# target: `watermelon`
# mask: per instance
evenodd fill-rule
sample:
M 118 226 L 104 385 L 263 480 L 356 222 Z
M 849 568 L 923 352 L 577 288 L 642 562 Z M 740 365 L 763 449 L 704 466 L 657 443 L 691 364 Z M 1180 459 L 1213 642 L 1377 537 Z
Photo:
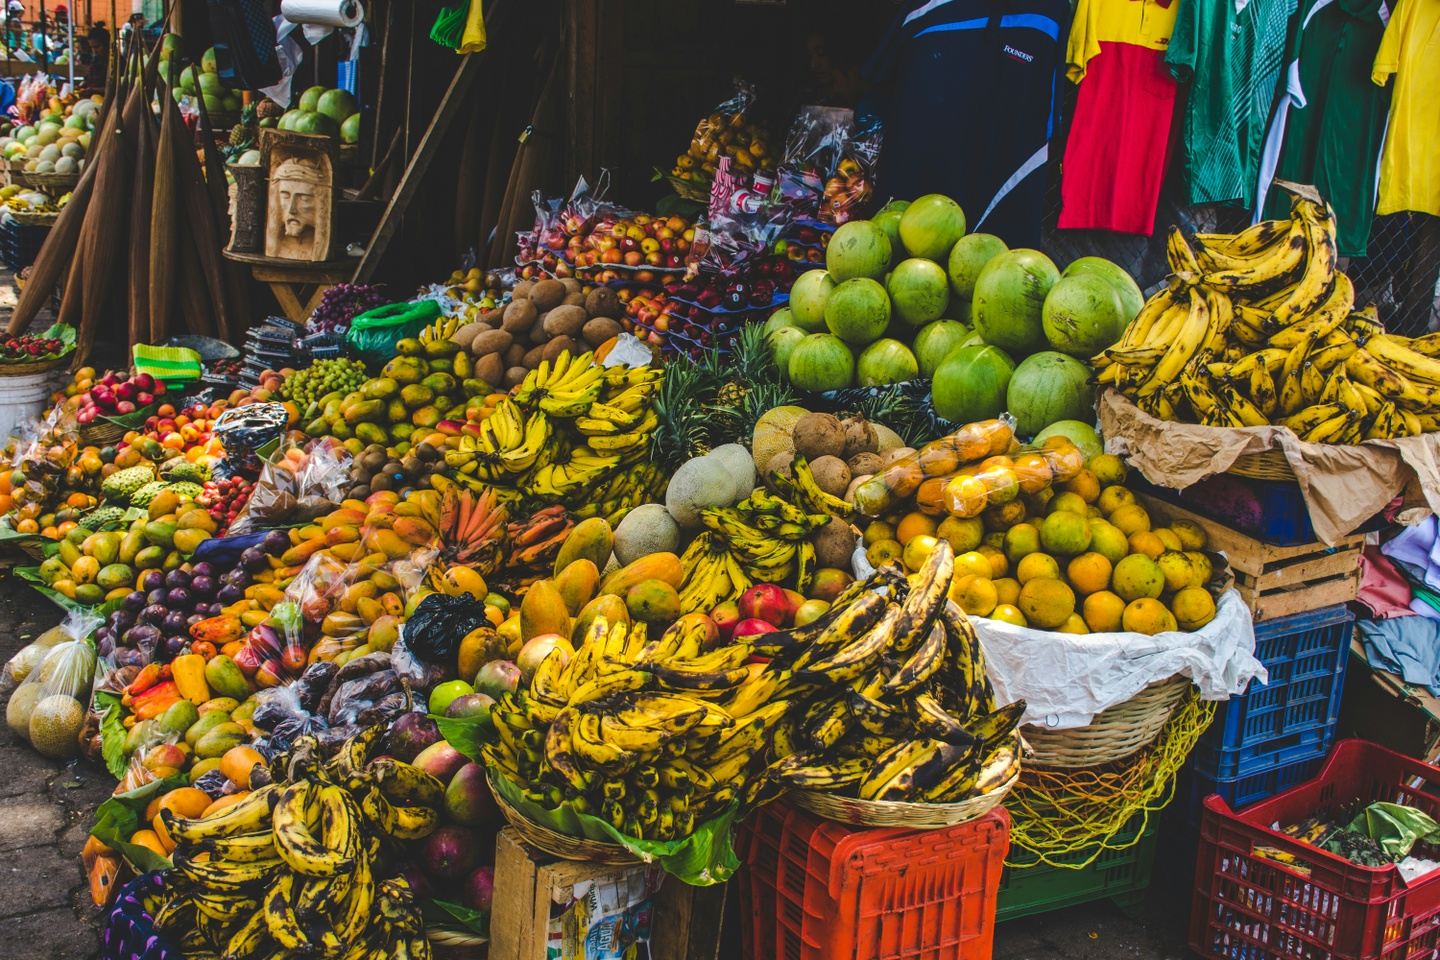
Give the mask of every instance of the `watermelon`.
M 1009 247 L 996 235 L 985 233 L 973 233 L 959 239 L 950 251 L 947 262 L 947 271 L 952 290 L 956 296 L 968 301 L 973 297 L 975 282 L 984 266 L 996 256 L 1007 251 Z
M 1055 351 L 1041 351 L 1026 358 L 1016 367 L 1008 383 L 1006 407 L 1016 420 L 1016 433 L 1023 437 L 1031 437 L 1056 421 L 1093 419 L 1093 393 L 1089 383 L 1090 369 L 1074 357 Z
M 1123 306 L 1123 314 L 1127 325 L 1138 313 L 1144 303 L 1144 297 L 1142 291 L 1128 272 L 1117 264 L 1105 258 L 1096 256 L 1088 256 L 1079 258 L 1068 265 L 1062 273 L 1062 277 L 1069 277 L 1081 274 L 1088 274 L 1102 277 L 1114 286 Z
M 1043 306 L 1050 289 L 1059 278 L 1058 269 L 1046 255 L 1036 250 L 1021 248 L 999 254 L 987 263 L 977 278 L 972 303 L 972 324 L 986 342 L 1002 348 L 1012 355 L 1024 356 L 1043 348 L 1046 343 L 1043 325 Z
M 833 335 L 824 333 L 809 334 L 794 346 L 790 353 L 787 364 L 787 372 L 790 380 L 796 387 L 814 392 L 822 392 L 851 386 L 854 369 L 854 357 L 844 341 Z
M 957 321 L 946 319 L 940 319 L 926 325 L 916 334 L 913 344 L 920 374 L 927 378 L 932 377 L 935 371 L 949 354 L 963 343 L 972 333 L 968 327 Z
M 1118 341 L 1128 323 L 1120 295 L 1110 281 L 1096 274 L 1079 273 L 1059 279 L 1048 293 L 1043 306 L 1042 323 L 1047 342 L 1056 350 L 1087 360 Z
M 949 197 L 938 194 L 927 194 L 916 199 L 906 208 L 900 219 L 899 232 L 902 243 L 910 256 L 924 258 L 940 263 L 945 262 L 952 247 L 965 234 L 966 224 L 965 214 L 959 205 Z
M 874 341 L 884 334 L 891 318 L 891 304 L 884 287 L 875 280 L 858 276 L 838 284 L 828 299 L 824 312 L 825 323 L 830 332 L 853 346 L 863 346 Z
M 766 340 L 778 369 L 787 370 L 789 358 L 795 347 L 809 335 L 799 327 L 791 326 L 782 326 L 773 330 L 767 335 Z
M 988 345 L 973 345 L 956 349 L 943 361 L 935 372 L 932 387 L 932 399 L 935 410 L 943 418 L 959 424 L 997 417 L 1005 408 L 1007 387 L 1015 368 L 1013 360 L 1000 348 Z
M 915 356 L 907 346 L 895 339 L 885 338 L 876 341 L 865 348 L 858 357 L 856 367 L 856 377 L 858 385 L 867 387 L 902 382 L 914 379 L 918 373 L 918 364 Z
M 832 278 L 838 283 L 858 277 L 866 277 L 876 280 L 881 279 L 890 265 L 892 254 L 890 239 L 882 227 L 869 220 L 854 220 L 841 225 L 835 232 L 826 248 L 826 267 Z
M 795 324 L 808 332 L 821 332 L 825 330 L 824 313 L 826 304 L 836 283 L 824 269 L 814 269 L 801 274 L 795 281 L 791 288 L 788 308 Z
M 945 270 L 933 261 L 921 258 L 910 258 L 900 262 L 887 277 L 885 284 L 894 312 L 899 319 L 912 327 L 919 327 L 942 317 L 949 302 L 949 284 Z
M 782 306 L 774 311 L 766 321 L 762 331 L 767 337 L 778 329 L 785 327 L 793 327 L 801 329 L 794 317 L 791 308 L 787 306 Z
M 903 255 L 903 247 L 900 240 L 898 227 L 901 216 L 909 205 L 909 201 L 897 200 L 891 200 L 870 219 L 883 229 L 891 243 L 892 254 L 891 259 L 891 265 Z

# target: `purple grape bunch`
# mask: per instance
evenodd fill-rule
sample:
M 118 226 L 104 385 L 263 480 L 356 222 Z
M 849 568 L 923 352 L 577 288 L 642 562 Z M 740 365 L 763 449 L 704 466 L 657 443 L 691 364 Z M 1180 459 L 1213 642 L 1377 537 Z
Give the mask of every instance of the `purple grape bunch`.
M 356 315 L 388 302 L 378 285 L 339 283 L 326 290 L 317 306 L 307 321 L 307 330 L 312 333 L 323 332 L 340 332 L 345 330 Z

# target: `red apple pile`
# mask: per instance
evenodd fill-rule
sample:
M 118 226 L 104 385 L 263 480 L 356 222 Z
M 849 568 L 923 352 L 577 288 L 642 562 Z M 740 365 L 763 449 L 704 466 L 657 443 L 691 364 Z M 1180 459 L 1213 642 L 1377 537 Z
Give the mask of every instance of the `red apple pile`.
M 0 360 L 17 361 L 21 362 L 54 358 L 63 354 L 66 349 L 66 343 L 58 338 L 39 338 L 25 335 L 7 337 L 0 346 Z
M 165 384 L 146 373 L 138 373 L 123 379 L 111 370 L 98 380 L 83 397 L 76 416 L 81 425 L 92 423 L 99 416 L 123 416 L 149 406 L 166 393 Z
M 817 598 L 806 599 L 802 594 L 775 584 L 764 583 L 753 586 L 742 594 L 738 601 L 728 601 L 715 607 L 710 614 L 722 637 L 728 640 L 737 640 L 798 626 L 802 626 L 815 620 L 829 609 L 829 601 Z

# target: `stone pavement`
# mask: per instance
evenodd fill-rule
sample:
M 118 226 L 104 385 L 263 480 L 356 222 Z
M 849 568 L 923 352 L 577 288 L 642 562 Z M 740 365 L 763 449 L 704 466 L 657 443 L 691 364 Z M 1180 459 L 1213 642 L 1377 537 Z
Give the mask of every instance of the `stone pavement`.
M 108 796 L 115 783 L 104 770 L 81 761 L 63 764 L 41 757 L 6 727 L 0 735 L 0 939 L 0 955 L 10 960 L 86 960 L 97 955 L 96 914 L 91 908 L 79 857 L 95 807 Z M 32 638 L 60 621 L 58 609 L 6 570 L 0 582 L 0 659 L 5 661 Z

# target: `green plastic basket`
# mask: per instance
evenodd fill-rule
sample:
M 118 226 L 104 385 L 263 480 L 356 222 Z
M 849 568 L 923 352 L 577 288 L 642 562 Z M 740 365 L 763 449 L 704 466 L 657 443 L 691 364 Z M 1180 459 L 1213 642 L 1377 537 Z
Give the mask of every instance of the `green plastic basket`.
M 1147 824 L 1141 815 L 1131 821 L 1112 844 L 1124 849 L 1106 849 L 1087 866 L 1075 870 L 1041 863 L 1026 867 L 1007 866 L 1001 878 L 997 904 L 997 922 L 1003 922 L 1107 898 L 1126 910 L 1134 909 L 1150 886 L 1157 845 L 1158 816 L 1152 816 Z M 1088 858 L 1088 850 L 1074 855 L 1077 863 Z M 1125 846 L 1143 827 L 1144 831 L 1135 843 Z

